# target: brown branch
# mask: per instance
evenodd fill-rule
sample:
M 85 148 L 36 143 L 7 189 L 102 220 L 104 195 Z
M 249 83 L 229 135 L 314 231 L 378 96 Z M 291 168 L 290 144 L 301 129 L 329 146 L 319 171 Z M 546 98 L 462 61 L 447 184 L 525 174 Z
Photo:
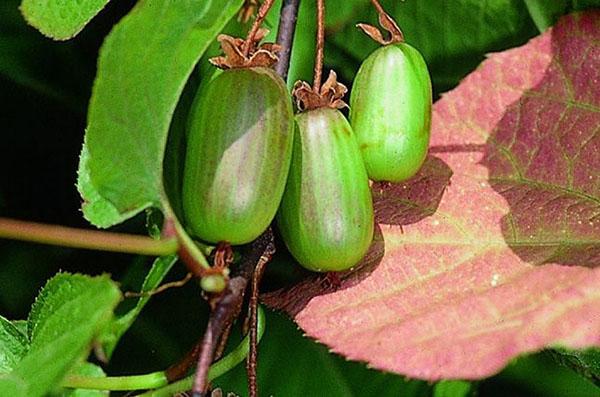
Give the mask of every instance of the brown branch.
M 282 48 L 278 55 L 279 60 L 275 66 L 276 71 L 286 82 L 291 56 L 292 48 L 297 20 L 297 17 L 300 0 L 283 0 L 280 14 L 280 18 L 277 35 L 277 42 Z
M 208 386 L 208 371 L 213 361 L 218 342 L 227 324 L 231 323 L 240 311 L 244 293 L 248 281 L 242 277 L 238 277 L 230 280 L 225 291 L 217 297 L 201 345 L 198 359 L 196 373 L 192 390 L 192 397 L 202 397 Z
M 202 361 L 213 361 L 215 356 L 220 354 L 224 347 L 233 319 L 237 317 L 244 297 L 244 291 L 258 264 L 263 263 L 260 267 L 264 268 L 266 264 L 265 258 L 270 257 L 270 253 L 274 248 L 274 240 L 271 227 L 256 240 L 252 244 L 239 267 L 236 268 L 224 293 L 219 297 L 206 330 L 212 329 L 211 336 L 212 340 L 208 340 L 208 344 L 213 346 L 203 349 L 207 338 L 203 337 L 188 353 L 180 362 L 174 365 L 166 371 L 169 382 L 183 378 L 195 361 L 201 361 L 199 357 L 201 351 L 206 350 L 205 354 L 211 353 L 207 350 L 212 349 L 212 360 L 203 359 Z M 293 42 L 293 38 L 298 10 L 299 0 L 283 0 L 278 31 L 278 41 L 282 48 L 282 53 L 287 54 L 287 61 L 285 54 L 278 64 L 276 70 L 285 80 L 289 69 L 289 56 Z M 204 379 L 196 380 L 199 385 L 194 390 L 194 397 L 201 396 L 206 386 L 206 369 L 202 369 Z M 229 322 L 219 320 L 220 324 L 210 320 L 218 314 L 223 317 L 223 313 L 228 311 Z M 261 277 L 254 277 L 253 282 L 256 286 L 254 294 L 258 295 L 258 283 Z M 215 326 L 220 326 L 221 338 L 216 337 L 215 332 L 219 333 Z M 256 333 L 256 325 L 251 326 L 251 332 Z M 256 352 L 256 341 L 254 349 Z
M 265 261 L 274 244 L 272 232 L 270 228 L 254 241 L 244 254 L 243 260 L 236 269 L 226 288 L 221 294 L 214 297 L 212 304 L 213 309 L 203 338 L 186 355 L 182 360 L 167 370 L 167 379 L 171 382 L 182 378 L 197 360 L 197 368 L 192 397 L 202 396 L 208 386 L 207 379 L 208 370 L 214 359 L 216 353 L 220 348 L 220 342 L 233 322 L 240 312 L 246 288 L 257 265 Z
M 249 354 L 247 358 L 247 372 L 249 397 L 258 397 L 257 377 L 258 335 L 257 329 L 258 315 L 259 285 L 265 270 L 266 266 L 271 260 L 275 252 L 274 240 L 270 240 L 265 248 L 263 254 L 259 260 L 252 276 L 251 289 L 251 295 L 249 301 L 249 333 L 250 345 Z
M 316 51 L 316 55 L 314 67 L 314 72 L 313 89 L 315 93 L 319 93 L 321 88 L 322 72 L 323 67 L 324 49 L 325 21 L 325 0 L 317 0 L 317 28 Z

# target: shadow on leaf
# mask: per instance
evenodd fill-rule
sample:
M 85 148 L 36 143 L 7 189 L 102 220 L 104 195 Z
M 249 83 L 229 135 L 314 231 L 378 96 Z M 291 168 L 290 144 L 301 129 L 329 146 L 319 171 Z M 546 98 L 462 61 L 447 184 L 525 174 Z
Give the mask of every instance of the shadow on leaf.
M 302 310 L 315 296 L 328 294 L 353 287 L 368 277 L 379 265 L 385 253 L 385 242 L 379 224 L 400 226 L 415 223 L 435 213 L 446 189 L 450 184 L 452 171 L 446 163 L 437 157 L 429 155 L 419 173 L 409 180 L 403 183 L 375 182 L 372 187 L 373 202 L 376 222 L 373 241 L 367 253 L 361 262 L 351 270 L 334 274 L 310 274 L 303 280 L 293 286 L 266 293 L 261 296 L 262 301 L 270 307 L 286 311 L 293 316 Z
M 385 242 L 379 224 L 396 225 L 408 225 L 419 221 L 434 214 L 446 189 L 449 185 L 452 171 L 448 165 L 440 159 L 430 155 L 417 175 L 403 183 L 396 183 L 378 182 L 373 184 L 372 191 L 376 223 L 373 241 L 367 253 L 363 259 L 356 267 L 349 271 L 333 274 L 311 274 L 306 278 L 293 286 L 264 294 L 261 297 L 264 303 L 273 308 L 283 310 L 293 315 L 301 311 L 308 303 L 315 296 L 328 294 L 355 286 L 370 275 L 379 265 L 385 253 Z
M 543 77 L 535 87 L 525 92 L 507 110 L 487 141 L 482 164 L 489 169 L 489 181 L 492 188 L 504 197 L 511 211 L 502 218 L 502 232 L 507 243 L 522 260 L 535 265 L 551 263 L 572 266 L 597 267 L 600 263 L 600 94 L 596 83 L 600 78 L 600 46 L 594 43 L 573 39 L 572 26 L 560 22 L 552 31 L 552 58 Z M 580 32 L 594 30 L 600 35 L 591 17 L 582 15 L 576 24 Z
M 326 295 L 344 289 L 353 287 L 366 278 L 376 269 L 384 255 L 385 250 L 383 236 L 380 227 L 376 223 L 375 228 L 373 241 L 367 253 L 361 262 L 353 269 L 345 272 L 320 274 L 311 273 L 304 279 L 291 287 L 287 287 L 271 292 L 265 293 L 261 295 L 261 301 L 265 304 L 272 308 L 285 311 L 293 316 L 302 310 L 312 298 L 318 295 Z
M 375 217 L 376 223 L 392 225 L 407 225 L 415 223 L 435 213 L 445 190 L 449 186 L 452 171 L 446 163 L 437 157 L 429 155 L 418 174 L 406 182 L 393 184 L 385 182 L 378 182 L 373 184 L 372 189 Z

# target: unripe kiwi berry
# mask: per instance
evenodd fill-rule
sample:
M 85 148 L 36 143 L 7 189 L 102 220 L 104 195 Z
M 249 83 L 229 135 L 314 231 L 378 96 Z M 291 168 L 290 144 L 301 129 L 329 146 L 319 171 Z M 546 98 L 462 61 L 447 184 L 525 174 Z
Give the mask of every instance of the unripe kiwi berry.
M 182 192 L 184 217 L 188 228 L 193 236 L 211 243 L 226 241 L 234 245 L 247 243 L 257 238 L 268 226 L 275 216 L 284 190 L 290 163 L 293 137 L 293 113 L 291 100 L 284 82 L 273 70 L 263 67 L 228 69 L 209 82 L 207 87 L 199 92 L 194 102 L 190 113 L 189 126 Z
M 350 102 L 350 121 L 357 138 L 369 177 L 376 181 L 400 182 L 409 178 L 418 172 L 426 156 L 430 135 L 432 96 L 430 79 L 426 64 L 420 53 L 406 42 L 384 45 L 372 53 L 362 64 L 354 80 Z
M 357 264 L 367 251 L 372 239 L 374 226 L 372 201 L 366 171 L 351 127 L 340 111 L 326 107 L 307 111 L 296 116 L 296 128 L 291 166 L 285 191 L 277 217 L 277 221 L 282 237 L 290 252 L 301 265 L 309 270 L 322 272 L 347 270 Z

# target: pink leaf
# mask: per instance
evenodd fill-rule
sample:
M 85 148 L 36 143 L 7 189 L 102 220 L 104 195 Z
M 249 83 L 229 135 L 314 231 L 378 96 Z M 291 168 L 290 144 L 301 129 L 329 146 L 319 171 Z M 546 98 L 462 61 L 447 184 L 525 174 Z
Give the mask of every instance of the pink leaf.
M 491 55 L 476 71 L 434 105 L 431 153 L 420 174 L 406 184 L 373 186 L 379 233 L 361 269 L 342 275 L 338 286 L 322 275 L 264 297 L 267 303 L 290 313 L 308 336 L 313 337 L 349 359 L 366 361 L 372 367 L 424 379 L 488 377 L 496 372 L 519 354 L 555 345 L 579 348 L 600 344 L 600 11 L 564 17 L 556 27 L 522 47 Z

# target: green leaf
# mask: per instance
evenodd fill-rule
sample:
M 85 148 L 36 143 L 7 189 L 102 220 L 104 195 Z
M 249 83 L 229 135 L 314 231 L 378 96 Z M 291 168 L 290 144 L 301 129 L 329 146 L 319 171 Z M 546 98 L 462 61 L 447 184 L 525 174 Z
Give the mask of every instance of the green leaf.
M 168 131 L 172 116 L 184 86 L 196 63 L 211 42 L 242 4 L 242 0 L 215 1 L 193 0 L 187 1 L 158 0 L 140 2 L 112 31 L 105 41 L 100 54 L 97 75 L 90 104 L 87 130 L 79 170 L 79 190 L 85 200 L 83 211 L 87 219 L 97 226 L 106 227 L 122 222 L 142 210 L 152 206 L 168 206 L 162 180 L 163 160 Z
M 80 160 L 78 174 L 78 190 L 85 201 L 83 205 L 83 212 L 85 217 L 98 227 L 107 227 L 133 216 L 139 212 L 137 208 L 132 211 L 125 211 L 120 214 L 118 208 L 108 200 L 104 199 L 100 193 L 91 182 L 89 168 L 88 170 L 89 156 L 88 147 L 84 143 L 80 156 Z
M 552 351 L 552 355 L 558 362 L 571 368 L 581 375 L 595 383 L 596 385 L 600 386 L 600 348 L 593 348 L 585 350 L 573 350 L 558 348 Z
M 567 396 L 588 397 L 598 397 L 598 387 L 583 378 L 568 368 L 557 364 L 543 351 L 539 354 L 521 356 L 509 365 L 500 373 L 492 379 L 482 381 L 480 388 L 482 396 L 487 388 L 485 383 L 489 382 L 496 389 L 506 389 L 507 385 L 519 386 L 520 391 L 519 395 L 528 396 L 561 397 Z M 518 393 L 511 394 L 509 390 L 505 395 L 514 395 Z
M 27 320 L 15 320 L 10 323 L 17 329 L 17 330 L 27 338 L 27 327 L 28 323 Z
M 144 295 L 139 298 L 135 306 L 125 314 L 113 320 L 110 325 L 100 338 L 106 355 L 110 357 L 123 334 L 128 330 L 149 300 L 151 295 Z M 157 258 L 147 275 L 142 286 L 141 291 L 146 292 L 157 288 L 170 270 L 176 261 L 177 257 L 174 255 L 170 256 Z
M 103 9 L 109 0 L 80 0 L 76 1 L 70 0 L 23 0 L 20 9 L 28 23 L 35 27 L 43 34 L 56 40 L 66 40 L 71 38 L 78 34 L 91 19 Z
M 0 375 L 0 395 L 24 396 L 31 397 L 42 396 L 54 389 L 75 362 L 87 353 L 95 336 L 105 327 L 112 318 L 113 310 L 121 298 L 121 294 L 115 283 L 107 276 L 91 277 L 75 274 L 61 273 L 51 279 L 38 296 L 28 319 L 28 331 L 31 342 L 29 351 L 9 374 Z
M 524 0 L 531 17 L 535 23 L 539 31 L 542 32 L 555 23 L 561 15 L 565 14 L 569 5 L 569 0 L 556 0 L 552 1 L 542 0 Z
M 29 343 L 26 335 L 21 332 L 18 327 L 14 325 L 4 317 L 0 316 L 0 374 L 10 372 L 26 353 L 29 347 Z
M 435 386 L 434 389 L 433 397 L 466 397 L 474 395 L 474 391 L 475 387 L 471 382 L 459 380 L 446 380 L 438 382 Z

